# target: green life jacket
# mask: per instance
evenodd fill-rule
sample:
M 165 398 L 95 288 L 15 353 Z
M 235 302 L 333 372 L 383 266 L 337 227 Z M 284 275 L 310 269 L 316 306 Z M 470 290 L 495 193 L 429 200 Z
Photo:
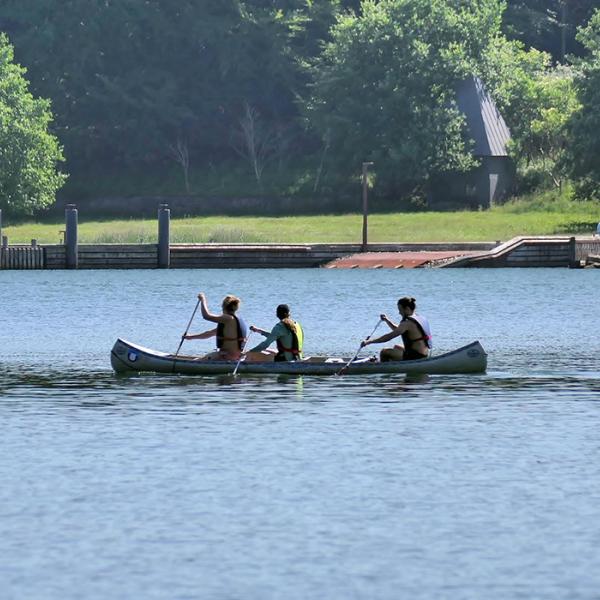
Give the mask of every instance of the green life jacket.
M 295 322 L 296 327 L 296 331 L 287 324 L 282 322 L 284 325 L 290 332 L 292 336 L 292 347 L 290 348 L 285 347 L 281 339 L 277 339 L 276 343 L 277 343 L 278 354 L 279 360 L 285 360 L 285 352 L 292 354 L 293 358 L 292 360 L 298 360 L 302 359 L 302 355 L 304 338 L 303 330 L 301 326 L 298 322 Z

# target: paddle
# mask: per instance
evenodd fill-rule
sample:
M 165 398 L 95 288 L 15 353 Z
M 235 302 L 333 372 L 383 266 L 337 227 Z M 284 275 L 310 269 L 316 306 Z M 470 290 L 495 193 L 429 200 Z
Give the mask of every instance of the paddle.
M 336 373 L 336 377 L 344 373 L 348 368 L 357 358 L 359 354 L 363 347 L 361 343 L 355 355 Z M 364 339 L 369 340 L 375 333 L 382 321 L 380 318 L 370 335 Z
M 238 360 L 236 365 L 232 374 L 234 376 L 236 376 L 239 367 L 245 355 L 241 354 L 239 360 Z M 251 337 L 253 332 L 251 330 L 244 343 L 244 348 L 247 346 L 248 342 Z
M 191 325 L 200 304 L 201 300 L 199 298 L 198 300 L 195 307 L 186 329 L 184 333 L 181 338 L 178 348 L 174 356 L 176 359 L 180 350 Z

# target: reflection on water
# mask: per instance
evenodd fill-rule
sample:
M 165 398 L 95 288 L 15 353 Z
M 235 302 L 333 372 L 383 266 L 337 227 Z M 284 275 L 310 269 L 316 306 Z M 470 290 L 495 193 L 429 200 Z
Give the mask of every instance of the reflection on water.
M 393 398 L 439 400 L 479 397 L 525 401 L 542 398 L 553 399 L 564 396 L 577 400 L 600 400 L 600 377 L 588 372 L 578 376 L 538 374 L 527 377 L 492 372 L 481 375 L 430 376 L 426 374 L 328 377 L 283 375 L 242 375 L 196 376 L 153 374 L 114 374 L 108 371 L 78 371 L 46 370 L 23 366 L 8 366 L 0 374 L 0 395 L 5 399 L 55 399 L 61 402 L 75 398 L 86 406 L 88 398 L 105 397 L 112 407 L 120 401 L 138 398 L 142 389 L 144 402 L 166 399 L 183 403 L 214 402 L 263 402 L 274 401 L 278 404 L 287 399 L 318 401 L 326 402 L 346 398 L 351 399 L 388 401 Z

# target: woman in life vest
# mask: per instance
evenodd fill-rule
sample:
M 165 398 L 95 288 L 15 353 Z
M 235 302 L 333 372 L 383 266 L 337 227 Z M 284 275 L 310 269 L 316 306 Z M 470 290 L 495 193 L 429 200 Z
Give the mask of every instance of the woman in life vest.
M 216 337 L 217 350 L 204 356 L 202 360 L 220 360 L 235 361 L 239 360 L 248 336 L 248 328 L 243 318 L 236 315 L 241 302 L 236 296 L 228 295 L 222 300 L 222 314 L 218 315 L 211 313 L 208 308 L 205 294 L 201 292 L 198 296 L 200 302 L 201 312 L 204 319 L 217 324 L 216 328 L 197 334 L 187 334 L 184 339 L 205 339 Z
M 379 317 L 390 327 L 391 332 L 374 339 L 366 339 L 361 343 L 361 347 L 371 344 L 384 343 L 401 336 L 403 344 L 381 350 L 380 355 L 381 362 L 408 360 L 415 360 L 427 358 L 432 347 L 432 339 L 430 326 L 426 318 L 415 313 L 416 305 L 415 297 L 403 297 L 398 302 L 398 311 L 403 320 L 398 324 L 394 324 L 384 313 Z
M 303 341 L 304 337 L 301 325 L 290 317 L 290 310 L 287 304 L 281 304 L 277 306 L 276 314 L 279 321 L 270 332 L 254 326 L 249 327 L 251 331 L 259 333 L 267 338 L 264 341 L 248 351 L 249 353 L 262 352 L 266 350 L 274 341 L 277 345 L 277 352 L 274 358 L 275 361 L 293 361 L 302 359 Z M 270 355 L 266 353 L 262 355 L 262 361 Z M 251 357 L 259 361 L 261 357 Z

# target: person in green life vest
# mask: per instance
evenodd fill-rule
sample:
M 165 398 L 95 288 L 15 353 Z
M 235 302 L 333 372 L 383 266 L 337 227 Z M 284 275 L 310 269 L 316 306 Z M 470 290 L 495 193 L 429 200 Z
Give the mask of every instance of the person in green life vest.
M 273 342 L 277 342 L 277 352 L 274 358 L 275 361 L 293 361 L 302 359 L 303 341 L 304 337 L 301 325 L 290 317 L 290 310 L 288 305 L 284 304 L 277 305 L 276 314 L 279 321 L 270 332 L 251 325 L 250 330 L 266 337 L 264 341 L 249 350 L 247 354 L 262 352 L 266 350 Z M 257 356 L 252 358 L 257 361 Z M 263 361 L 266 356 L 263 354 Z

